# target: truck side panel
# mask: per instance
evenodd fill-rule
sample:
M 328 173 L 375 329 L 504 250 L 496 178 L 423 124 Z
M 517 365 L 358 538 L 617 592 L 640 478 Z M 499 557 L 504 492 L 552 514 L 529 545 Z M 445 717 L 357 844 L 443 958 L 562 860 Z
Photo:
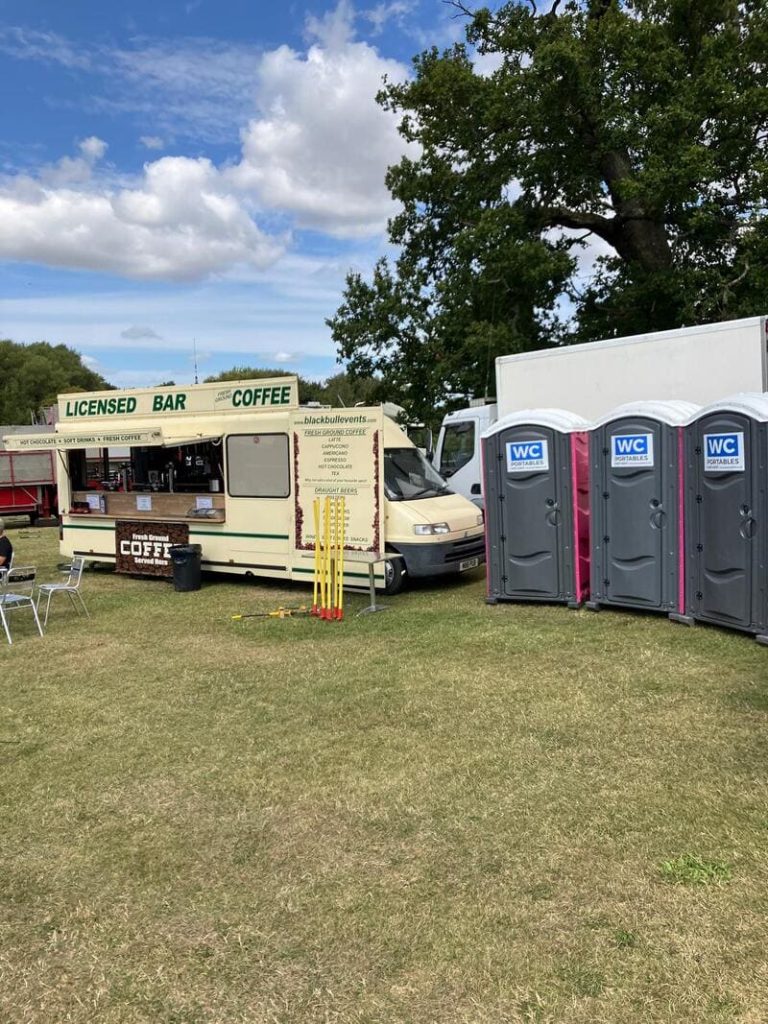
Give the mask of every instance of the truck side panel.
M 768 355 L 765 317 L 747 319 L 502 357 L 496 359 L 497 395 L 500 417 L 528 408 L 564 408 L 590 419 L 599 417 L 622 403 L 650 399 L 688 400 L 703 405 L 738 392 L 768 390 Z

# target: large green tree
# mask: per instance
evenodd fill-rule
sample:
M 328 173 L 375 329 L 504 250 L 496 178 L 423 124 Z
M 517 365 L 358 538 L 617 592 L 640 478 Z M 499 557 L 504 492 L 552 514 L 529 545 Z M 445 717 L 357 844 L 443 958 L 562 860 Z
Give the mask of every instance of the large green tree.
M 768 188 L 768 5 L 762 0 L 558 0 L 540 6 L 530 0 L 472 12 L 455 2 L 467 19 L 467 43 L 441 53 L 432 48 L 415 59 L 413 78 L 404 84 L 385 84 L 379 102 L 402 115 L 400 131 L 419 151 L 388 171 L 387 184 L 402 210 L 390 223 L 390 240 L 398 247 L 395 261 L 380 260 L 370 281 L 350 273 L 343 303 L 329 323 L 351 373 L 380 374 L 412 410 L 423 413 L 452 394 L 456 402 L 491 385 L 493 360 L 498 354 L 765 312 L 768 271 L 768 234 L 765 211 Z
M 102 377 L 84 365 L 80 355 L 74 350 L 64 345 L 51 345 L 45 342 L 22 345 L 7 339 L 0 341 L 0 379 L 3 383 L 0 393 L 0 424 L 28 424 L 44 408 L 56 402 L 58 394 L 71 391 L 90 391 L 110 389 L 111 385 Z

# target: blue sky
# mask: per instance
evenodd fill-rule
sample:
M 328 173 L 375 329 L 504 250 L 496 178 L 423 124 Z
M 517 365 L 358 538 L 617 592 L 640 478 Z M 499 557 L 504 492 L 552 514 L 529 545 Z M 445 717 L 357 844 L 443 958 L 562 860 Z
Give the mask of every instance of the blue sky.
M 386 247 L 385 225 L 394 208 L 382 182 L 386 167 L 405 151 L 392 116 L 376 107 L 374 96 L 384 74 L 395 80 L 408 76 L 411 57 L 429 44 L 446 45 L 463 33 L 454 11 L 440 0 L 375 0 L 274 4 L 252 0 L 146 0 L 120 5 L 94 0 L 1 0 L 0 49 L 3 65 L 0 143 L 0 338 L 68 344 L 117 386 L 151 385 L 170 378 L 182 384 L 193 380 L 193 348 L 197 349 L 200 378 L 242 363 L 322 378 L 336 371 L 334 347 L 323 319 L 335 312 L 349 268 L 367 272 Z

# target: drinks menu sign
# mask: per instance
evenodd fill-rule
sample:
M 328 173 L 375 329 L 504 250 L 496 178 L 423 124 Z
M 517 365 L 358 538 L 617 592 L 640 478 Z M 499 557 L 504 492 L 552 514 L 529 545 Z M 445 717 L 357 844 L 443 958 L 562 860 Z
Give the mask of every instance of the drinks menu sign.
M 314 499 L 324 502 L 325 497 L 345 497 L 345 546 L 347 550 L 382 551 L 383 471 L 382 453 L 383 441 L 383 414 L 381 408 L 355 408 L 343 410 L 301 411 L 293 419 L 294 446 L 295 548 L 299 550 L 312 550 L 315 542 Z

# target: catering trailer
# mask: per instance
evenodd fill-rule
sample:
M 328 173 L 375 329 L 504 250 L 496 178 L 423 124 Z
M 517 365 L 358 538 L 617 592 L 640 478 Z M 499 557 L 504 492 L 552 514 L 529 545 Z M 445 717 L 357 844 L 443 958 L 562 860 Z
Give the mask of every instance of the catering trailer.
M 49 517 L 56 508 L 56 488 L 55 469 L 53 453 L 48 450 L 9 451 L 5 449 L 1 439 L 6 435 L 37 430 L 45 434 L 49 428 L 25 426 L 0 426 L 0 513 L 0 517 L 19 516 L 28 516 L 33 526 L 39 517 Z
M 339 409 L 299 408 L 295 376 L 178 387 L 63 395 L 59 399 L 59 420 L 54 433 L 33 437 L 36 444 L 56 452 L 62 554 L 114 564 L 117 571 L 151 575 L 172 575 L 169 549 L 177 544 L 199 543 L 203 570 L 293 580 L 311 580 L 314 572 L 315 498 L 345 497 L 345 582 L 368 580 L 367 562 L 379 554 L 377 583 L 391 594 L 402 588 L 409 577 L 431 577 L 471 570 L 484 562 L 483 514 L 468 500 L 452 492 L 406 434 L 378 407 Z M 126 449 L 117 490 L 98 487 L 88 477 L 86 452 L 98 447 L 108 463 L 110 448 Z M 32 444 L 33 438 L 17 435 L 5 440 L 18 451 Z

